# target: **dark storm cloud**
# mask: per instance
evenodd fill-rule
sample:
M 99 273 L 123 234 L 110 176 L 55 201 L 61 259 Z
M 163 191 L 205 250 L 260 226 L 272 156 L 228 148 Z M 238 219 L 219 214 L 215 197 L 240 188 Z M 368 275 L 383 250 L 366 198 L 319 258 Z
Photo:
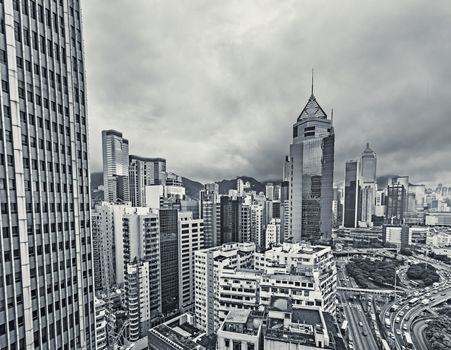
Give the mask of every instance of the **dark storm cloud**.
M 288 152 L 292 126 L 310 94 L 310 68 L 315 67 L 315 95 L 327 113 L 333 106 L 336 137 L 336 179 L 342 178 L 344 160 L 358 158 L 368 140 L 378 155 L 378 173 L 409 174 L 414 182 L 451 182 L 451 95 L 449 86 L 451 79 L 451 5 L 448 0 L 426 1 L 228 1 L 84 0 L 84 33 L 86 44 L 92 169 L 101 168 L 101 129 L 108 128 L 120 129 L 130 141 L 131 153 L 166 157 L 170 169 L 185 176 L 203 181 L 249 175 L 262 179 L 281 178 L 284 155 Z

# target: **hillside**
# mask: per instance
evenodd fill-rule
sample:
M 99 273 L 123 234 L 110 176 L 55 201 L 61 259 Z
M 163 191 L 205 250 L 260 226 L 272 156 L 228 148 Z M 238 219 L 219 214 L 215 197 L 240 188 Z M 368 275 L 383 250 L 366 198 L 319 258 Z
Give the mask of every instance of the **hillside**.
M 201 183 L 184 177 L 182 177 L 183 185 L 185 186 L 186 190 L 186 194 L 193 199 L 199 200 L 199 191 L 203 189 L 204 187 L 205 186 Z
M 249 181 L 251 185 L 251 189 L 257 192 L 257 193 L 264 192 L 265 192 L 265 184 L 260 182 L 254 178 L 246 176 L 240 176 L 236 178 L 236 179 L 224 180 L 217 182 L 219 185 L 219 192 L 222 194 L 227 194 L 230 189 L 237 189 L 237 179 L 241 178 L 244 182 Z

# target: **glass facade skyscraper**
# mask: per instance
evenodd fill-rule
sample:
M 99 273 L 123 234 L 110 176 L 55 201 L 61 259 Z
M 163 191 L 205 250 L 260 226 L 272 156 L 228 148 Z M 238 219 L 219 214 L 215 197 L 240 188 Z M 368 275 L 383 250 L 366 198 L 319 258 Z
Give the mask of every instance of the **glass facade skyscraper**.
M 79 0 L 43 1 L 9 1 L 0 1 L 0 73 L 2 81 L 0 131 L 0 200 L 1 204 L 0 279 L 0 349 L 95 349 L 94 285 L 90 225 L 88 146 L 85 73 L 80 5 Z
M 330 238 L 332 225 L 333 178 L 334 164 L 334 129 L 331 121 L 317 102 L 312 90 L 312 94 L 293 127 L 293 141 L 290 147 L 290 155 L 288 159 L 288 168 L 289 188 L 289 227 L 288 238 L 294 242 L 307 241 L 313 241 Z

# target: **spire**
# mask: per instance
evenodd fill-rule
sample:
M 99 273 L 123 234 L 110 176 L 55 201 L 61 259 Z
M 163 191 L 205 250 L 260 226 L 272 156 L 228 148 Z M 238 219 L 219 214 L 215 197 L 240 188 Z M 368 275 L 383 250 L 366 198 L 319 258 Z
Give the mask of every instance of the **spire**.
M 312 67 L 312 73 L 311 88 L 311 94 L 313 97 L 314 87 L 314 70 Z
M 331 121 L 333 121 L 333 107 L 331 110 Z

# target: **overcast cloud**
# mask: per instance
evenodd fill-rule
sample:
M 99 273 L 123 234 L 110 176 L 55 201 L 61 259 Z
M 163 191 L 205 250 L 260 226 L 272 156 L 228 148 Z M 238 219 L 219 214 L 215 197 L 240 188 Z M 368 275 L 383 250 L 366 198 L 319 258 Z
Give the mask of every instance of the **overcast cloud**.
M 291 142 L 292 126 L 310 96 L 310 71 L 315 67 L 315 96 L 326 112 L 333 108 L 336 137 L 335 171 L 337 181 L 343 177 L 345 160 L 359 157 L 368 141 L 378 155 L 378 174 L 408 174 L 415 183 L 451 183 L 451 2 L 447 0 L 366 1 L 300 0 L 247 1 L 94 0 L 83 0 L 84 32 L 87 62 L 91 165 L 92 171 L 101 170 L 101 130 L 107 128 L 119 129 L 130 142 L 131 154 L 165 157 L 170 170 L 192 179 L 208 181 L 247 175 L 263 180 L 281 178 L 283 160 Z

